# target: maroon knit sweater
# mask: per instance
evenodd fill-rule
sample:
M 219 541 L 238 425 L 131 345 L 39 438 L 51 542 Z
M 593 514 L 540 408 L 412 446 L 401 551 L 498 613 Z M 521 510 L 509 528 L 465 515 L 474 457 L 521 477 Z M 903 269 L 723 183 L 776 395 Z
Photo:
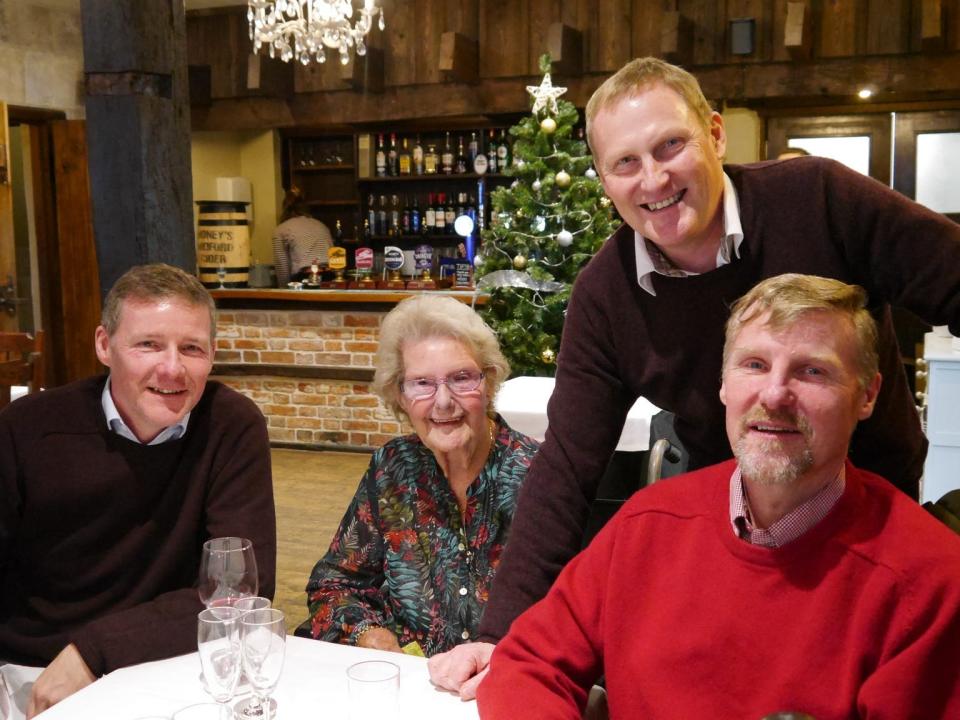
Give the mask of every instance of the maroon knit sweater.
M 544 595 L 565 563 L 580 549 L 583 530 L 601 476 L 614 449 L 628 409 L 639 395 L 676 414 L 676 430 L 690 457 L 691 470 L 731 457 L 719 394 L 724 327 L 730 305 L 762 279 L 789 272 L 826 276 L 863 285 L 880 328 L 880 369 L 884 381 L 872 418 L 860 424 L 849 450 L 854 463 L 889 479 L 915 497 L 927 447 L 909 391 L 892 325 L 889 304 L 901 305 L 932 324 L 947 324 L 960 335 L 960 227 L 873 180 L 832 161 L 813 157 L 724 168 L 737 190 L 744 236 L 739 260 L 701 275 L 677 279 L 654 274 L 655 297 L 637 284 L 633 230 L 625 225 L 609 240 L 578 277 L 568 310 L 557 367 L 556 388 L 548 407 L 549 430 L 523 485 L 511 536 L 481 624 L 480 637 L 501 638 L 519 613 Z
M 219 383 L 210 381 L 193 411 L 184 438 L 154 446 L 139 445 L 108 430 L 100 402 L 105 376 L 30 395 L 0 412 L 0 636 L 0 660 L 44 666 L 72 641 L 96 676 L 121 667 L 189 652 L 196 648 L 196 615 L 203 607 L 195 590 L 203 541 L 216 536 L 242 536 L 253 540 L 260 576 L 260 593 L 271 598 L 274 592 L 276 535 L 268 440 L 263 416 L 251 401 Z

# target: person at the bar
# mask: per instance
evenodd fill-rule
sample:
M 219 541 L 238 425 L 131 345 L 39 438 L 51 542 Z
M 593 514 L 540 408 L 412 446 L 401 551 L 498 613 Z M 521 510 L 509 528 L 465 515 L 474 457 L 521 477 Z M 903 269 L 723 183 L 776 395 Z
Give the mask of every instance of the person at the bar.
M 480 627 L 480 640 L 496 642 L 524 609 L 543 597 L 562 568 L 581 547 L 589 510 L 632 403 L 640 396 L 675 415 L 675 431 L 688 456 L 688 469 L 697 469 L 731 457 L 723 432 L 723 409 L 718 397 L 723 327 L 733 301 L 763 279 L 787 272 L 813 273 L 859 284 L 866 288 L 879 329 L 879 361 L 884 380 L 872 417 L 859 425 L 849 451 L 856 465 L 881 475 L 915 498 L 927 447 L 906 377 L 891 318 L 891 305 L 902 306 L 930 324 L 947 325 L 960 335 L 960 226 L 864 175 L 818 156 L 748 165 L 722 165 L 727 140 L 721 115 L 711 109 L 696 79 L 689 72 L 652 57 L 629 62 L 594 93 L 586 108 L 587 133 L 598 176 L 624 222 L 577 278 L 566 317 L 545 440 L 532 464 L 519 501 L 512 536 Z M 478 680 L 466 680 L 482 669 L 493 647 L 486 643 L 463 647 L 432 664 L 438 677 L 470 698 Z
M 735 459 L 665 481 L 634 495 L 588 548 L 568 565 L 544 600 L 519 617 L 495 651 L 477 697 L 482 719 L 517 718 L 517 699 L 523 698 L 524 718 L 579 719 L 590 685 L 603 673 L 611 718 L 759 718 L 778 711 L 804 712 L 815 718 L 870 718 L 874 720 L 960 718 L 960 537 L 883 479 L 847 461 L 851 433 L 873 412 L 881 384 L 876 347 L 877 330 L 861 288 L 818 276 L 786 275 L 763 281 L 734 305 L 726 330 L 720 398 L 725 406 L 725 428 Z
M 471 308 L 449 297 L 421 296 L 404 300 L 382 320 L 373 387 L 388 409 L 412 426 L 414 433 L 392 440 L 375 452 L 325 556 L 315 566 L 307 588 L 313 637 L 398 652 L 402 649 L 431 656 L 474 637 L 509 531 L 517 494 L 537 446 L 536 441 L 511 429 L 493 409 L 493 399 L 510 369 L 493 332 Z
M 272 239 L 275 268 L 279 287 L 283 288 L 292 280 L 301 280 L 312 264 L 316 263 L 322 268 L 328 264 L 329 249 L 334 245 L 330 230 L 324 223 L 313 217 L 308 204 L 304 198 L 302 190 L 293 186 L 285 195 L 280 223 L 274 229 Z
M 46 667 L 35 681 L 25 711 L 29 718 L 117 668 L 185 653 L 196 649 L 196 615 L 203 608 L 196 590 L 202 543 L 213 536 L 238 536 L 252 539 L 258 565 L 260 594 L 273 597 L 275 566 L 275 521 L 268 438 L 263 416 L 253 402 L 218 382 L 208 382 L 214 354 L 215 308 L 211 296 L 194 276 L 166 264 L 135 266 L 118 279 L 106 298 L 94 340 L 96 355 L 110 373 L 21 398 L 0 413 L 0 662 Z

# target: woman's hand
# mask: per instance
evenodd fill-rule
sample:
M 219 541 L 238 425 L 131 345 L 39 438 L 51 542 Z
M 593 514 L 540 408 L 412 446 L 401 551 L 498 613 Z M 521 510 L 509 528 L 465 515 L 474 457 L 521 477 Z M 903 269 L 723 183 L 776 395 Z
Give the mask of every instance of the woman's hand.
M 402 652 L 397 637 L 393 632 L 386 628 L 380 627 L 376 627 L 363 632 L 360 636 L 357 642 L 358 647 L 370 648 L 395 652 Z

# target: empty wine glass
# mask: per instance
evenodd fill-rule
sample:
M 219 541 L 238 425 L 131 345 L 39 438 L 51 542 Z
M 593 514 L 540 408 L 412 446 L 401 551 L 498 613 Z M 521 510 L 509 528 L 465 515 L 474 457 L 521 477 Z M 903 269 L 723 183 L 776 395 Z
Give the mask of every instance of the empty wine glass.
M 269 598 L 258 596 L 252 596 L 239 599 L 232 605 L 242 613 L 249 612 L 255 610 L 270 608 L 272 604 Z
M 283 612 L 274 608 L 251 610 L 242 615 L 240 622 L 241 652 L 243 669 L 254 693 L 254 697 L 236 704 L 236 716 L 244 720 L 251 718 L 269 720 L 277 704 L 269 698 L 280 677 L 284 659 L 286 631 Z
M 231 606 L 240 598 L 256 596 L 259 588 L 257 566 L 252 543 L 249 539 L 234 537 L 225 537 L 208 540 L 204 542 L 199 576 L 198 589 L 199 598 L 206 607 Z
M 219 282 L 219 289 L 224 289 L 225 287 L 224 281 L 225 281 L 227 274 L 225 266 L 221 263 L 218 267 L 217 271 L 217 275 Z
M 240 675 L 241 653 L 239 630 L 239 620 L 243 613 L 239 609 L 231 607 L 211 607 L 200 612 L 198 616 L 198 649 L 205 688 L 217 703 L 224 704 L 230 701 L 234 696 Z

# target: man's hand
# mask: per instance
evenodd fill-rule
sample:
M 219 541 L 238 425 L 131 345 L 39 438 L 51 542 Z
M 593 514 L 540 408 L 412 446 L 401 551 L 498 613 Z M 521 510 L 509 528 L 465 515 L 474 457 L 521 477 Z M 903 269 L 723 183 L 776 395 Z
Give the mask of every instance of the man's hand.
M 26 720 L 28 720 L 72 694 L 95 681 L 95 677 L 81 656 L 75 645 L 70 644 L 61 651 L 39 676 L 33 686 L 27 709 Z
M 402 652 L 397 636 L 387 628 L 377 627 L 366 631 L 362 634 L 357 643 L 357 646 L 394 652 Z
M 461 644 L 447 652 L 436 655 L 429 659 L 428 666 L 431 681 L 439 687 L 459 694 L 462 700 L 471 700 L 476 697 L 477 687 L 486 675 L 490 658 L 495 648 L 495 644 L 483 642 Z

